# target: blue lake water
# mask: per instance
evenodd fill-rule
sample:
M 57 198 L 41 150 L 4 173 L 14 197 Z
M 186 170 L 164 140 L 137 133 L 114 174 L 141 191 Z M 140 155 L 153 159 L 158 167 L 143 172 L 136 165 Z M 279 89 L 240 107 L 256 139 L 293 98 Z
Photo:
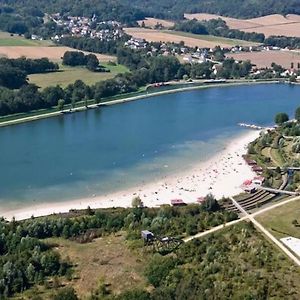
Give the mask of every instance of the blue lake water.
M 245 129 L 238 127 L 237 122 L 245 122 L 271 126 L 276 112 L 288 112 L 292 117 L 296 107 L 300 106 L 300 87 L 280 84 L 264 84 L 262 85 L 242 86 L 205 89 L 153 97 L 141 101 L 129 102 L 125 104 L 109 106 L 98 109 L 7 127 L 0 128 L 0 208 L 13 209 L 39 203 L 68 200 L 102 194 L 141 184 L 143 182 L 159 178 L 164 175 L 187 169 L 195 163 L 208 158 L 224 148 L 230 139 L 244 133 Z

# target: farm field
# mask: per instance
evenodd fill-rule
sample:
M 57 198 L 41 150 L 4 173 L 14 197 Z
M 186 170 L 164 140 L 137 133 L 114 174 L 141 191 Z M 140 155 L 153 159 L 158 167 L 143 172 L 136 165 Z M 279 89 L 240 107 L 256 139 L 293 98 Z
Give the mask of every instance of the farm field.
M 251 45 L 256 44 L 250 42 L 237 40 L 205 35 L 198 35 L 182 32 L 163 30 L 165 31 L 151 29 L 139 28 L 125 28 L 126 33 L 133 36 L 137 38 L 143 38 L 148 41 L 157 42 L 170 42 L 179 43 L 184 40 L 185 45 L 192 47 L 214 48 L 215 46 L 219 45 L 222 47 L 230 47 L 236 45 Z
M 273 35 L 295 36 L 300 37 L 300 16 L 298 15 L 291 14 L 284 16 L 277 14 L 270 15 L 262 17 L 249 19 L 240 19 L 224 17 L 219 15 L 208 14 L 202 13 L 197 14 L 185 14 L 186 19 L 192 19 L 194 18 L 201 21 L 219 18 L 223 19 L 231 29 L 238 29 L 243 31 L 250 32 L 264 33 L 266 37 Z
M 37 74 L 29 75 L 29 82 L 33 83 L 42 88 L 49 86 L 61 85 L 61 87 L 65 87 L 69 84 L 74 82 L 79 79 L 90 85 L 94 84 L 97 82 L 112 78 L 118 74 L 127 72 L 129 70 L 125 66 L 121 65 L 112 66 L 108 64 L 102 63 L 101 65 L 105 66 L 106 68 L 111 70 L 111 72 L 98 72 L 100 73 L 90 71 L 84 67 L 73 67 L 65 66 L 60 64 L 60 70 L 62 71 L 42 74 Z
M 269 211 L 263 214 L 256 217 L 257 221 L 267 228 L 272 234 L 278 238 L 284 238 L 282 237 L 292 236 L 300 239 L 300 227 L 297 227 L 292 224 L 293 220 L 297 220 L 300 224 L 300 204 L 299 200 L 287 204 Z
M 65 46 L 60 47 L 52 46 L 54 47 L 40 46 L 16 46 L 14 47 L 4 46 L 0 48 L 0 56 L 4 56 L 10 58 L 17 58 L 23 56 L 35 59 L 39 58 L 46 57 L 50 60 L 55 61 L 60 60 L 63 55 L 66 51 L 80 51 L 78 50 L 67 47 L 63 47 Z M 101 62 L 115 61 L 116 59 L 114 56 L 98 54 L 95 54 Z M 89 52 L 81 51 L 87 54 Z
M 146 18 L 143 20 L 137 22 L 141 26 L 143 21 L 144 21 L 145 26 L 148 27 L 154 28 L 157 23 L 162 24 L 163 27 L 168 28 L 173 27 L 175 23 L 173 21 L 169 21 L 161 19 L 153 18 Z
M 286 68 L 289 69 L 291 68 L 291 63 L 294 63 L 294 68 L 297 68 L 297 64 L 300 63 L 300 52 L 294 51 L 263 51 L 261 52 L 253 52 L 233 53 L 229 53 L 228 52 L 227 57 L 232 57 L 237 60 L 249 60 L 258 67 L 270 67 L 273 61 L 274 62 Z
M 29 46 L 47 46 L 52 45 L 52 42 L 50 41 L 46 41 L 32 40 L 26 39 L 17 35 L 11 36 L 8 32 L 4 32 L 0 31 L 0 47 L 19 46 L 24 46 L 22 47 Z

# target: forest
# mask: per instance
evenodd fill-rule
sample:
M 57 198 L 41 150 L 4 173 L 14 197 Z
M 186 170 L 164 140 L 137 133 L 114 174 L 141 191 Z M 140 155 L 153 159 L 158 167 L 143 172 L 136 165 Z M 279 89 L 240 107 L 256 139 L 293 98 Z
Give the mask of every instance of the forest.
M 131 22 L 148 17 L 157 17 L 176 20 L 177 19 L 183 19 L 183 13 L 193 13 L 204 12 L 240 18 L 248 18 L 277 13 L 282 14 L 300 14 L 300 0 L 294 0 L 287 1 L 277 0 L 267 0 L 263 1 L 257 0 L 199 0 L 196 1 L 192 0 L 183 1 L 169 0 L 158 1 L 156 0 L 122 0 L 110 1 L 82 0 L 69 1 L 59 0 L 50 2 L 46 0 L 41 0 L 37 2 L 32 0 L 2 0 L 1 2 L 3 7 L 0 12 L 5 13 L 11 12 L 12 10 L 25 16 L 40 16 L 44 13 L 54 13 L 59 12 L 64 14 L 92 16 L 94 13 L 104 20 L 114 19 L 126 23 Z

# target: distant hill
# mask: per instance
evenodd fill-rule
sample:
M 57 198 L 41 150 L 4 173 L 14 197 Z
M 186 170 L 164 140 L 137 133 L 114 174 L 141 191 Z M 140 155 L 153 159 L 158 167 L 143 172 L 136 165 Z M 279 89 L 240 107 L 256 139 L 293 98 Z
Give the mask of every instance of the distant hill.
M 74 0 L 70 1 L 64 0 L 57 0 L 53 1 L 45 0 L 1 0 L 0 9 L 1 14 L 1 7 L 7 6 L 30 16 L 36 16 L 41 14 L 41 12 L 59 12 L 64 13 L 68 12 L 74 15 L 91 15 L 95 13 L 99 16 L 105 19 L 118 19 L 121 21 L 132 21 L 142 19 L 145 17 L 152 17 L 168 19 L 182 19 L 185 13 L 208 13 L 239 18 L 251 18 L 274 14 L 300 14 L 300 0 L 211 0 L 187 0 L 183 1 L 175 0 L 103 0 Z

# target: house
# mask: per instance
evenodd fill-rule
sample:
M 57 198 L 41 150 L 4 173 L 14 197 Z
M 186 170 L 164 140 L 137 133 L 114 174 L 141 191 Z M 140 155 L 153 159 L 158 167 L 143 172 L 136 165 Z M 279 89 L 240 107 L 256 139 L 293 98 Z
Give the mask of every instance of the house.
M 176 206 L 184 206 L 187 204 L 181 199 L 172 199 L 171 201 L 171 205 Z

